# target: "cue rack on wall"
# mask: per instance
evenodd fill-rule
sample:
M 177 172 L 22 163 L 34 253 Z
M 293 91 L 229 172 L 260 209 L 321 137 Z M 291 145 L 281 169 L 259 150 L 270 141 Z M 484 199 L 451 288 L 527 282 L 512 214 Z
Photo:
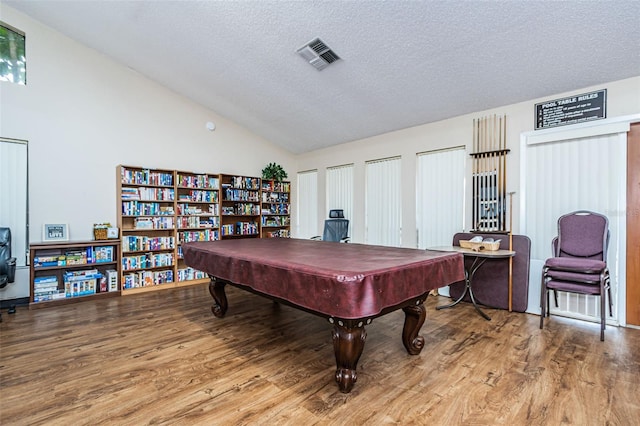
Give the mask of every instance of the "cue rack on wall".
M 473 120 L 473 152 L 469 155 L 473 157 L 472 171 L 473 193 L 473 213 L 472 220 L 474 232 L 506 232 L 506 156 L 510 150 L 506 148 L 506 115 L 500 116 L 495 115 Z

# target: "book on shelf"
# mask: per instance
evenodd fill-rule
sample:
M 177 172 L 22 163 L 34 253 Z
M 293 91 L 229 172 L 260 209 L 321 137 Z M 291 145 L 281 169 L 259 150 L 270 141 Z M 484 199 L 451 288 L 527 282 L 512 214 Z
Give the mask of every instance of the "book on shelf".
M 61 254 L 56 255 L 48 256 L 38 256 L 33 259 L 34 268 L 64 266 L 66 265 L 66 257 Z
M 97 292 L 98 285 L 98 281 L 103 275 L 96 269 L 89 269 L 91 270 L 73 271 L 68 271 L 63 274 L 63 279 L 66 297 L 76 297 L 94 294 Z
M 117 291 L 118 289 L 118 278 L 117 271 L 112 269 L 105 270 L 105 271 L 107 282 L 107 291 L 111 292 L 113 291 Z
M 100 246 L 94 248 L 93 251 L 95 263 L 114 262 L 114 246 Z

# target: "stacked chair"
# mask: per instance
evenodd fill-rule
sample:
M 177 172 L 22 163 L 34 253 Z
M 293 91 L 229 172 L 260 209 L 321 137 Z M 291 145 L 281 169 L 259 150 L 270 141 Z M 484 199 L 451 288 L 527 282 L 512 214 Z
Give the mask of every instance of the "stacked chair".
M 608 220 L 606 216 L 595 212 L 580 210 L 561 216 L 558 221 L 558 236 L 552 240 L 552 249 L 554 256 L 546 260 L 542 272 L 540 329 L 543 328 L 545 316 L 549 316 L 549 291 L 553 289 L 556 308 L 558 306 L 557 291 L 600 296 L 601 333 L 600 340 L 604 342 L 604 331 L 606 327 L 606 321 L 605 296 L 608 296 L 609 315 L 612 316 L 612 306 L 609 271 L 607 265 L 607 253 L 609 238 Z

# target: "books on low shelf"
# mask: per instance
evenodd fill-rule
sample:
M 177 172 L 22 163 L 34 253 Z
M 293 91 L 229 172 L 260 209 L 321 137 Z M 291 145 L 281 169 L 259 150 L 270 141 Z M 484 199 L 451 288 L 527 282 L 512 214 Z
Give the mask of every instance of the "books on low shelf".
M 65 293 L 66 297 L 77 297 L 95 294 L 97 291 L 97 284 L 99 279 L 102 278 L 102 274 L 96 269 L 89 269 L 91 270 L 71 271 L 65 272 L 63 276 Z

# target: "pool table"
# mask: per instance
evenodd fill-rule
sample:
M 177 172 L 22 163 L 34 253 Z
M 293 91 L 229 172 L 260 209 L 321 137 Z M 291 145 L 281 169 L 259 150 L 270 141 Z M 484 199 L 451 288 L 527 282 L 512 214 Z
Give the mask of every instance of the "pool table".
M 401 308 L 406 315 L 401 339 L 409 354 L 416 355 L 421 352 L 425 340 L 418 333 L 426 318 L 424 303 L 430 291 L 464 279 L 463 255 L 459 254 L 413 249 L 283 238 L 259 238 L 187 243 L 183 245 L 184 259 L 187 265 L 207 273 L 211 278 L 209 290 L 214 300 L 212 310 L 215 317 L 223 317 L 228 309 L 225 286 L 229 284 L 258 294 L 326 318 L 333 326 L 333 341 L 337 368 L 335 378 L 340 390 L 345 393 L 350 392 L 357 379 L 356 367 L 364 347 L 366 336 L 365 326 L 375 318 Z

